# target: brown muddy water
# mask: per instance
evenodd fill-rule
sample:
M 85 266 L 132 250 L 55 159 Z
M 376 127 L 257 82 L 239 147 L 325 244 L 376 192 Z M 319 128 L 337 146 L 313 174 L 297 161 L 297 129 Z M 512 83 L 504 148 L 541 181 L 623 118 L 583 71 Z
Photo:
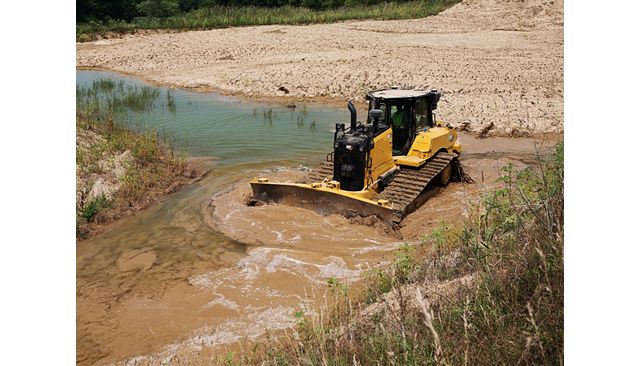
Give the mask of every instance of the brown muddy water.
M 192 155 L 215 154 L 218 160 L 211 160 L 209 173 L 198 182 L 163 199 L 147 210 L 113 224 L 98 237 L 77 243 L 77 317 L 77 363 L 82 365 L 97 364 L 169 364 L 173 356 L 194 354 L 206 349 L 222 358 L 242 340 L 250 340 L 293 326 L 296 311 L 310 312 L 322 300 L 330 278 L 346 283 L 356 283 L 367 270 L 385 264 L 397 246 L 406 242 L 413 243 L 444 221 L 452 222 L 464 217 L 469 205 L 477 199 L 479 191 L 493 184 L 501 167 L 508 163 L 521 165 L 535 161 L 534 139 L 489 138 L 481 140 L 462 134 L 464 164 L 476 180 L 476 184 L 453 183 L 404 220 L 402 229 L 394 233 L 365 221 L 355 224 L 340 216 L 322 216 L 304 209 L 278 205 L 246 206 L 244 200 L 250 191 L 248 180 L 256 176 L 276 176 L 280 179 L 295 179 L 319 161 L 331 146 L 331 126 L 340 112 L 319 107 L 309 109 L 316 119 L 317 129 L 300 128 L 299 117 L 292 126 L 278 121 L 250 125 L 256 138 L 243 143 L 254 144 L 287 135 L 289 140 L 269 145 L 269 151 L 251 150 L 244 156 L 238 154 L 243 126 L 215 130 L 216 120 L 206 123 L 193 116 L 181 121 L 179 103 L 177 115 L 160 116 L 154 120 L 166 118 L 170 137 L 183 141 Z M 237 107 L 233 102 L 217 100 L 237 109 L 227 114 L 249 121 L 255 117 L 257 105 Z M 200 127 L 216 143 L 205 149 L 206 139 L 182 139 L 177 132 Z M 207 115 L 202 94 L 192 93 L 199 101 L 197 114 Z M 177 95 L 178 102 L 183 97 L 185 110 L 189 108 L 189 93 Z M 292 147 L 292 157 L 286 158 L 289 143 L 303 145 L 304 149 Z M 547 148 L 562 137 L 547 138 Z M 97 76 L 82 74 L 79 79 Z M 281 115 L 290 118 L 283 108 Z

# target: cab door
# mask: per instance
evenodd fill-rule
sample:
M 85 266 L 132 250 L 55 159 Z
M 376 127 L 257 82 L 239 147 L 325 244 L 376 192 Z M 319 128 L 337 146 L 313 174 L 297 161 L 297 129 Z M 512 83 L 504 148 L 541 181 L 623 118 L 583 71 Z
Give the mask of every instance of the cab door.
M 393 156 L 405 155 L 410 146 L 415 134 L 413 126 L 415 126 L 414 113 L 411 102 L 390 102 L 387 107 L 393 132 Z

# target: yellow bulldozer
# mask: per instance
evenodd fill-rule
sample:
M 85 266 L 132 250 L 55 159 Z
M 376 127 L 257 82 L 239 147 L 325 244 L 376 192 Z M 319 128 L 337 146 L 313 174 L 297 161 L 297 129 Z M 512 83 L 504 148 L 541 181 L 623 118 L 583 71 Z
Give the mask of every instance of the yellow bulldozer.
M 461 172 L 458 158 L 462 151 L 456 131 L 449 125 L 436 121 L 434 112 L 441 97 L 440 90 L 406 90 L 394 87 L 368 93 L 366 99 L 369 103 L 366 123 L 357 121 L 357 112 L 351 101 L 347 103 L 351 114 L 350 126 L 337 122 L 334 134 L 333 152 L 317 168 L 312 170 L 304 182 L 275 182 L 263 177 L 255 178 L 250 182 L 254 200 L 279 203 L 312 209 L 322 214 L 338 213 L 347 216 L 377 216 L 383 221 L 391 225 L 397 225 L 407 215 L 422 205 L 429 198 L 430 187 L 447 185 L 451 179 L 461 179 Z

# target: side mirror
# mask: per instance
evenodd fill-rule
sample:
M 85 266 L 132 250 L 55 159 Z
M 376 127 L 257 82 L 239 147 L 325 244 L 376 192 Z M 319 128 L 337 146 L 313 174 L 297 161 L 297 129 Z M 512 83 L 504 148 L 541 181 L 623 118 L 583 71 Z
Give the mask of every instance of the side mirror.
M 374 120 L 378 120 L 382 117 L 384 113 L 382 110 L 378 109 L 371 109 L 369 112 L 369 117 L 373 119 Z

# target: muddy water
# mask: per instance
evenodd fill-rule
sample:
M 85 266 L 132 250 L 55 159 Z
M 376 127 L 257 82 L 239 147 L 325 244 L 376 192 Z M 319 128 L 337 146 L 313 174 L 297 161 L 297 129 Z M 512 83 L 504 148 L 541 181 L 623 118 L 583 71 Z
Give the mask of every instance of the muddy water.
M 337 216 L 323 217 L 308 211 L 289 208 L 262 206 L 244 218 L 242 198 L 246 185 L 234 183 L 250 176 L 266 174 L 263 169 L 246 165 L 241 167 L 217 167 L 199 183 L 176 194 L 134 218 L 120 222 L 101 237 L 77 244 L 77 291 L 78 361 L 83 364 L 112 362 L 195 345 L 227 345 L 243 337 L 256 338 L 268 328 L 273 330 L 290 326 L 295 319 L 294 312 L 307 307 L 306 295 L 313 293 L 313 286 L 323 286 L 330 277 L 346 282 L 355 280 L 362 271 L 371 265 L 371 253 L 392 250 L 398 239 L 390 237 L 381 237 L 374 227 L 359 226 L 350 228 L 345 219 Z M 230 187 L 237 187 L 242 194 L 236 196 L 234 191 L 211 198 Z M 229 237 L 218 231 L 223 226 Z M 220 205 L 214 214 L 212 203 Z M 214 225 L 211 218 L 221 222 Z
M 138 363 L 160 364 L 177 354 L 189 354 L 205 347 L 221 352 L 243 338 L 251 339 L 293 325 L 296 311 L 308 311 L 325 289 L 329 277 L 345 282 L 357 281 L 364 271 L 383 262 L 402 240 L 415 240 L 444 220 L 454 220 L 464 215 L 466 206 L 484 185 L 453 184 L 408 218 L 400 233 L 389 234 L 377 226 L 352 224 L 341 216 L 321 216 L 307 210 L 277 205 L 248 207 L 242 202 L 249 192 L 248 178 L 274 174 L 283 179 L 295 179 L 322 158 L 331 144 L 331 126 L 338 120 L 346 121 L 346 112 L 312 105 L 304 111 L 289 111 L 285 107 L 242 103 L 212 95 L 176 91 L 176 113 L 157 112 L 133 117 L 163 129 L 175 143 L 184 145 L 191 155 L 217 157 L 209 163 L 211 170 L 202 180 L 162 200 L 145 211 L 114 224 L 97 238 L 77 243 L 77 362 L 81 364 Z M 488 183 L 495 179 L 501 166 L 510 162 L 521 164 L 535 155 L 532 139 L 477 139 L 463 135 L 466 151 L 465 160 L 476 180 L 483 176 Z M 77 82 L 82 83 L 108 74 L 80 71 Z M 273 110 L 270 122 L 263 115 L 267 110 Z

